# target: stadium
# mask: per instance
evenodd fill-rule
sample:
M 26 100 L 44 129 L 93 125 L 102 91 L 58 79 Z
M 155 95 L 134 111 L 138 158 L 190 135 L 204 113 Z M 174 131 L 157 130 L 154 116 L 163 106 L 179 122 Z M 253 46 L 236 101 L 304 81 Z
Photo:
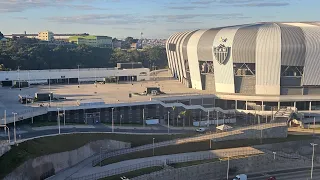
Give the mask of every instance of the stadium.
M 262 111 L 275 110 L 282 108 L 292 107 L 302 111 L 315 111 L 319 109 L 320 101 L 320 79 L 318 73 L 320 66 L 320 22 L 314 22 L 266 23 L 262 23 L 246 24 L 233 26 L 191 31 L 181 32 L 171 35 L 167 41 L 166 47 L 169 65 L 172 75 L 185 85 L 190 88 L 206 91 L 226 101 L 232 101 L 231 105 L 238 109 L 248 110 L 253 109 L 258 109 Z

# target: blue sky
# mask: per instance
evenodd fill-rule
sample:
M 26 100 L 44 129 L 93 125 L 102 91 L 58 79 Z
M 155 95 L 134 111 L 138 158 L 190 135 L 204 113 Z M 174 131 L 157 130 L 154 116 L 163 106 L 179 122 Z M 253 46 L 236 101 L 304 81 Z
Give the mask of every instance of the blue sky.
M 139 37 L 142 31 L 145 38 L 166 38 L 174 32 L 188 30 L 203 28 L 209 28 L 230 25 L 266 21 L 320 21 L 320 0 L 0 0 L 0 6 L 1 24 L 0 29 L 4 34 L 21 33 L 25 31 L 28 33 L 35 33 L 45 30 L 49 30 L 55 33 L 87 33 L 95 35 L 108 35 L 113 37 L 122 38 L 128 36 Z

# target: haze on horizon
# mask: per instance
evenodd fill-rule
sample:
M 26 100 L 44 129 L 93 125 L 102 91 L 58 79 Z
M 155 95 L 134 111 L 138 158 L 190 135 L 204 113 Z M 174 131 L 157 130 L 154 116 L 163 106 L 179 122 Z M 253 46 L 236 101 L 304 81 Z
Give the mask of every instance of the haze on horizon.
M 87 33 L 95 35 L 106 35 L 119 38 L 123 38 L 129 36 L 140 37 L 140 32 L 143 32 L 145 38 L 168 38 L 173 32 L 196 29 L 207 28 L 264 21 L 319 21 L 319 14 L 320 0 L 176 0 L 172 1 L 168 0 L 0 0 L 0 11 L 2 22 L 0 30 L 3 34 L 22 33 L 25 31 L 28 33 L 37 33 L 45 30 L 49 30 L 55 33 Z

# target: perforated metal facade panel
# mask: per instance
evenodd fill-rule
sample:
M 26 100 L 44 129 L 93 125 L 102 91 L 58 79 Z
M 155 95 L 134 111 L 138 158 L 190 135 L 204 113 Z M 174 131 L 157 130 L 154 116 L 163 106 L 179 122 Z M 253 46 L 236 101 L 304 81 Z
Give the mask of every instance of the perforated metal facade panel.
M 280 27 L 273 23 L 269 24 L 265 24 L 259 28 L 257 37 L 256 64 L 256 94 L 276 95 L 280 95 L 280 84 L 281 62 L 281 34 Z

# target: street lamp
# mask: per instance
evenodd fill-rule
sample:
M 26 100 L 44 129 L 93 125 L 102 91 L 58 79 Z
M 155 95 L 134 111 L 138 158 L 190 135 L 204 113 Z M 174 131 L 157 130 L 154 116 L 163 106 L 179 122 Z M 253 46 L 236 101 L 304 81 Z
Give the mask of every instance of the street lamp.
M 80 86 L 80 68 L 79 70 L 80 65 L 76 65 L 78 66 L 78 89 Z
M 319 145 L 314 143 L 313 143 L 309 143 L 313 146 L 312 161 L 311 172 L 311 180 L 313 176 L 313 172 L 314 160 L 314 150 L 316 145 Z
M 168 111 L 168 126 L 167 124 L 168 128 L 168 135 L 170 131 L 169 127 L 170 129 L 170 123 L 169 125 L 170 117 L 170 111 Z
M 274 162 L 274 169 L 276 169 L 276 165 L 275 161 L 276 157 L 276 152 L 273 152 Z
M 8 129 L 8 141 L 10 144 L 10 134 L 9 127 L 8 127 L 4 124 L 5 125 L 0 125 L 0 127 L 4 127 L 4 129 Z
M 57 121 L 58 125 L 59 133 L 60 135 L 60 108 L 57 108 L 57 119 L 58 123 Z
M 227 180 L 229 179 L 229 171 L 230 161 L 229 163 L 230 157 L 228 155 L 228 159 L 227 172 Z
M 101 159 L 102 161 L 101 157 L 102 147 L 100 147 L 100 168 L 101 166 Z
M 153 157 L 155 153 L 154 152 L 154 142 L 155 138 L 153 138 Z
M 113 114 L 114 108 L 112 108 L 112 132 L 114 132 L 114 118 Z
M 16 143 L 16 129 L 15 120 L 15 116 L 18 114 L 13 112 L 12 113 L 14 116 L 14 143 Z
M 51 98 L 52 100 L 51 93 L 53 92 L 50 92 L 49 95 L 49 107 L 51 107 Z

